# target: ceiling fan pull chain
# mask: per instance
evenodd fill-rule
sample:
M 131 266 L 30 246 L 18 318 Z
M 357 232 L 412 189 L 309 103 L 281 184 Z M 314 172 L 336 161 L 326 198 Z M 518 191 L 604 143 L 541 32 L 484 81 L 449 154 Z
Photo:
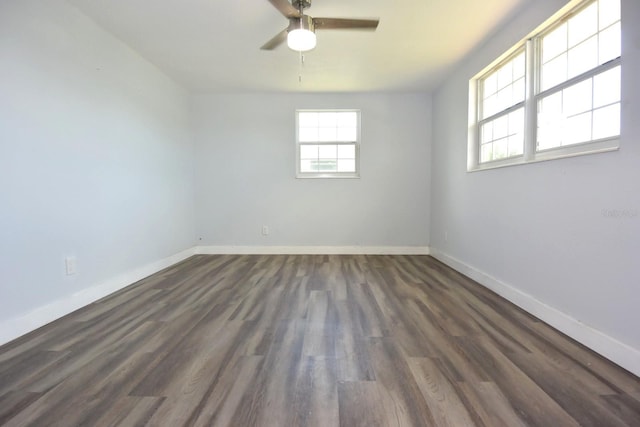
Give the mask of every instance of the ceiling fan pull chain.
M 301 50 L 300 52 L 299 50 L 299 74 L 298 76 L 299 84 L 302 84 L 302 72 L 304 64 L 304 55 Z

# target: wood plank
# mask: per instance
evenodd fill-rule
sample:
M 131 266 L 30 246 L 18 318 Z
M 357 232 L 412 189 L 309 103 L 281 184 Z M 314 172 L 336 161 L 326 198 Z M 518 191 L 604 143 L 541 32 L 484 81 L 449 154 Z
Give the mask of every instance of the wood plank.
M 370 338 L 368 346 L 376 376 L 376 381 L 380 386 L 379 391 L 382 396 L 382 403 L 386 417 L 387 425 L 417 426 L 434 425 L 435 421 L 413 376 L 399 345 L 390 338 Z
M 383 400 L 382 396 L 379 390 L 379 384 L 375 382 L 362 382 L 340 381 L 338 384 L 339 408 L 339 423 L 340 427 L 381 427 L 389 426 L 386 422 L 387 416 L 384 411 Z
M 431 359 L 425 358 L 409 358 L 409 365 L 411 370 L 434 419 L 434 425 L 450 427 L 456 427 L 475 426 L 471 416 L 458 395 L 454 387 Z

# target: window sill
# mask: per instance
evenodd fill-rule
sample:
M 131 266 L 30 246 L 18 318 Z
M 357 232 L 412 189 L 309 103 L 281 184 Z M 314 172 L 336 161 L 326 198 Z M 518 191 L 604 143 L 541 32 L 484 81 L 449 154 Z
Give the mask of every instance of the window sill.
M 530 160 L 523 157 L 508 159 L 482 164 L 467 168 L 467 172 L 476 172 L 486 170 L 498 169 L 508 167 L 536 163 L 565 158 L 615 151 L 619 150 L 619 137 L 599 141 L 592 143 L 564 147 L 537 152 Z
M 361 176 L 357 173 L 344 173 L 340 174 L 332 173 L 296 173 L 296 179 L 359 179 Z

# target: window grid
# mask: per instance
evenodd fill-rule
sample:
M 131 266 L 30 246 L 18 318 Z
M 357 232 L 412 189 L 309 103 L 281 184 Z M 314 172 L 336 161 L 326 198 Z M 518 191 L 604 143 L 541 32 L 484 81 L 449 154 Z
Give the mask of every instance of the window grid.
M 514 118 L 522 116 L 521 124 L 524 120 L 524 107 L 526 88 L 526 73 L 525 50 L 523 46 L 479 81 L 478 87 L 480 103 L 478 120 L 479 159 L 480 163 L 484 163 L 523 155 L 524 149 L 524 126 L 515 122 Z
M 357 178 L 359 173 L 358 154 L 359 154 L 360 114 L 359 110 L 296 110 L 296 155 L 297 159 L 296 174 L 297 178 Z
M 541 30 L 536 35 L 512 49 L 512 53 L 499 63 L 471 81 L 476 93 L 474 113 L 475 120 L 471 123 L 469 145 L 469 170 L 535 161 L 618 148 L 620 131 L 621 87 L 621 63 L 620 0 L 590 0 L 576 5 L 577 1 L 572 2 L 573 9 L 554 24 Z M 490 99 L 510 84 L 512 95 L 519 77 L 518 92 L 523 98 L 512 96 L 511 103 L 495 103 Z M 503 68 L 511 68 L 511 83 L 502 78 L 502 86 L 494 82 L 499 73 L 506 74 Z M 524 61 L 524 76 L 513 72 L 515 59 Z
M 620 0 L 595 0 L 575 10 L 560 22 L 537 37 L 541 40 L 541 63 L 539 88 L 542 92 L 610 61 L 620 56 Z M 545 74 L 549 75 L 550 79 L 545 81 Z
M 562 84 L 536 97 L 537 115 L 536 151 L 539 152 L 572 145 L 583 144 L 616 137 L 620 135 L 621 69 L 620 60 L 615 60 L 605 66 L 569 82 L 569 84 Z

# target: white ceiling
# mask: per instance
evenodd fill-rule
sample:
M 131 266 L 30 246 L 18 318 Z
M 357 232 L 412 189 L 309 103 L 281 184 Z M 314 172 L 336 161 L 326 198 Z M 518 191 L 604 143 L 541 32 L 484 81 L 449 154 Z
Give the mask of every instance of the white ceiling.
M 126 43 L 186 88 L 199 91 L 295 91 L 311 92 L 404 91 L 427 91 L 440 81 L 446 71 L 487 35 L 501 21 L 527 0 L 313 0 L 312 6 L 304 12 L 317 17 L 380 18 L 380 23 L 376 32 L 337 30 L 317 30 L 317 48 L 305 54 L 304 67 L 300 65 L 299 54 L 288 49 L 285 43 L 273 51 L 262 51 L 259 47 L 288 25 L 288 21 L 266 0 L 68 0 L 108 31 Z

